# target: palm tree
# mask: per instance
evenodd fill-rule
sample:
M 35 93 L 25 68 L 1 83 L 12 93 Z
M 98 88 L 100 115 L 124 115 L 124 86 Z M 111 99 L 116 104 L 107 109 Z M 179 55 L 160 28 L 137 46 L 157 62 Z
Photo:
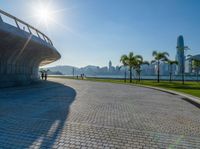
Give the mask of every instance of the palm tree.
M 137 64 L 135 69 L 138 76 L 139 83 L 141 79 L 141 70 L 142 72 L 141 67 L 143 65 L 149 65 L 149 62 L 147 61 L 143 61 L 143 57 L 141 56 L 136 59 L 137 60 Z
M 166 58 L 170 55 L 166 52 L 161 52 L 153 51 L 152 55 L 154 58 L 155 59 L 150 62 L 152 63 L 156 63 L 157 67 L 157 81 L 159 84 L 160 80 L 160 64 L 162 60 L 163 62 L 168 60 L 168 58 Z
M 121 68 L 120 69 L 123 67 L 125 68 L 124 73 L 124 82 L 126 82 L 126 68 L 127 66 L 126 59 L 125 55 L 122 55 L 120 59 L 120 62 L 124 65 L 119 67 Z
M 134 55 L 133 52 L 131 52 L 127 55 L 122 55 L 120 59 L 120 60 L 124 65 L 129 67 L 130 75 L 130 83 L 132 83 L 132 72 L 133 68 L 135 68 L 137 64 L 137 59 L 141 57 L 140 55 Z
M 178 61 L 169 60 L 169 58 L 167 62 L 169 65 L 169 73 L 170 79 L 169 80 L 171 83 L 172 79 L 172 66 L 174 65 L 178 65 Z

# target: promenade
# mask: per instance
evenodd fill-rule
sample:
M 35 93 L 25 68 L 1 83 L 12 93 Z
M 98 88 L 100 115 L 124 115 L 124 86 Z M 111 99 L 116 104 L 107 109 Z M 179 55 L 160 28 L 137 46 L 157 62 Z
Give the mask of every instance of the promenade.
M 200 148 L 200 109 L 194 105 L 183 100 L 181 96 L 171 94 L 151 89 L 127 85 L 74 80 L 64 79 L 52 79 L 47 82 L 38 83 L 31 86 L 18 87 L 12 88 L 4 88 L 0 89 L 0 148 L 62 148 L 153 148 Z

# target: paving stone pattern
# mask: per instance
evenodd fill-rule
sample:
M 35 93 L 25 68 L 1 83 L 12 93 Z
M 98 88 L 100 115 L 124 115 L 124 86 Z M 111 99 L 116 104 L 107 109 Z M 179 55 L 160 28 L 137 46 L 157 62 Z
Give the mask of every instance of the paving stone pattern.
M 17 148 L 105 148 L 107 149 L 112 148 L 187 148 L 200 148 L 200 109 L 197 107 L 181 99 L 182 97 L 150 89 L 126 85 L 93 82 L 62 79 L 51 79 L 52 82 L 45 82 L 39 83 L 29 86 L 0 89 L 0 148 L 14 149 Z

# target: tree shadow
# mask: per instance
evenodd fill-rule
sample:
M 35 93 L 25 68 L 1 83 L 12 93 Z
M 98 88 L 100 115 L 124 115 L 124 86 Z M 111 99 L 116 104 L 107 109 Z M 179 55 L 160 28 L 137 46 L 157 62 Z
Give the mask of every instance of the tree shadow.
M 9 88 L 5 89 L 0 89 L 0 148 L 22 148 L 37 147 L 41 148 L 43 147 L 47 148 L 51 148 L 59 137 L 64 127 L 67 123 L 67 119 L 69 111 L 71 105 L 75 99 L 76 95 L 76 91 L 72 88 L 59 83 L 51 82 L 47 81 L 47 82 L 38 83 L 30 86 L 22 87 Z

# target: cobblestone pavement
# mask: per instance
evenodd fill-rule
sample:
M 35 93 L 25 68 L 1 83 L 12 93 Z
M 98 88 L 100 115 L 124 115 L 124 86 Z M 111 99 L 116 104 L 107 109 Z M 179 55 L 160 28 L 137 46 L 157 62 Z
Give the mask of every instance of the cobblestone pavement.
M 0 89 L 0 148 L 91 148 L 200 148 L 200 109 L 184 100 L 179 96 L 150 89 L 126 85 L 81 81 L 62 79 L 51 79 L 52 82 L 39 83 L 32 86 Z

